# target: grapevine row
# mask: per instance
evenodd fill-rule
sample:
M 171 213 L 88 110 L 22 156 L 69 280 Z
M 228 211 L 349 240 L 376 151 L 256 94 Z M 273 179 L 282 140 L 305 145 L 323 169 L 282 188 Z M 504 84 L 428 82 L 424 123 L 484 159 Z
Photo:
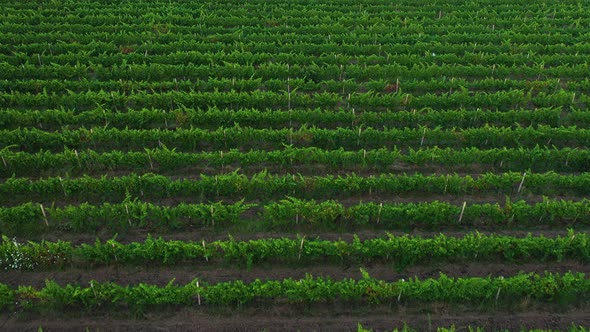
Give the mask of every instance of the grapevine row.
M 132 229 L 173 231 L 186 230 L 197 227 L 225 227 L 242 223 L 258 223 L 257 228 L 269 231 L 308 225 L 314 228 L 340 229 L 350 227 L 369 226 L 390 229 L 416 229 L 439 230 L 443 228 L 463 228 L 467 227 L 504 228 L 515 226 L 560 226 L 564 224 L 583 226 L 590 224 L 590 202 L 585 199 L 578 201 L 551 200 L 546 198 L 541 203 L 529 204 L 522 200 L 514 202 L 507 198 L 505 204 L 494 203 L 455 205 L 447 202 L 401 203 L 396 204 L 369 202 L 348 206 L 332 200 L 319 202 L 291 197 L 280 201 L 263 204 L 246 203 L 242 200 L 232 204 L 219 202 L 192 204 L 181 203 L 175 206 L 162 206 L 129 198 L 119 204 L 105 203 L 98 205 L 84 204 L 59 207 L 28 203 L 12 207 L 0 207 L 0 233 L 8 235 L 22 235 L 27 236 L 44 233 L 52 230 L 96 233 L 105 228 L 113 232 L 125 232 Z M 251 217 L 252 212 L 258 212 L 259 218 Z
M 259 52 L 227 50 L 207 50 L 212 44 L 182 41 L 155 42 L 134 47 L 125 48 L 112 42 L 90 41 L 86 44 L 50 44 L 38 42 L 46 36 L 35 34 L 36 40 L 24 45 L 13 45 L 17 49 L 10 56 L 0 53 L 0 61 L 15 67 L 26 65 L 45 66 L 50 63 L 57 68 L 66 65 L 72 67 L 88 67 L 98 69 L 102 78 L 108 78 L 110 74 L 106 68 L 111 67 L 115 71 L 125 71 L 128 65 L 138 65 L 167 66 L 191 63 L 196 66 L 209 66 L 217 71 L 223 70 L 227 72 L 238 67 L 248 67 L 255 66 L 262 70 L 256 77 L 271 79 L 267 74 L 269 70 L 275 69 L 294 74 L 305 67 L 313 66 L 324 71 L 338 69 L 346 71 L 357 66 L 391 67 L 391 58 L 395 56 L 396 65 L 419 70 L 426 64 L 469 66 L 474 64 L 496 66 L 502 79 L 511 75 L 501 68 L 513 66 L 536 67 L 540 69 L 547 67 L 562 66 L 564 62 L 573 65 L 584 65 L 584 60 L 575 54 L 587 51 L 590 45 L 584 42 L 574 45 L 565 46 L 561 44 L 551 45 L 529 44 L 512 45 L 476 44 L 467 48 L 461 45 L 437 42 L 431 44 L 417 45 L 405 44 L 399 41 L 391 41 L 397 49 L 394 53 L 380 46 L 381 52 L 374 54 L 340 54 L 332 43 L 333 50 L 317 55 L 298 52 Z M 263 47 L 268 48 L 269 43 L 261 43 L 242 45 L 250 48 Z M 100 51 L 100 55 L 92 55 L 93 51 L 85 49 L 91 46 Z M 435 53 L 435 56 L 425 57 L 424 52 Z M 180 53 L 174 46 L 188 49 Z M 11 38 L 6 35 L 0 35 L 0 40 Z M 511 50 L 516 53 L 508 55 L 503 53 Z M 83 35 L 75 37 L 80 39 L 89 38 Z M 293 70 L 286 68 L 288 64 L 294 66 Z M 376 48 L 376 45 L 368 45 L 364 47 Z M 324 40 L 326 35 L 316 36 Z M 314 50 L 319 46 L 315 46 L 309 50 Z M 483 77 L 479 74 L 473 77 Z M 116 35 L 113 39 L 121 38 Z M 422 67 L 415 64 L 422 63 Z M 413 76 L 403 75 L 408 78 Z
M 523 126 L 531 126 L 544 125 L 554 127 L 576 125 L 577 128 L 590 128 L 590 112 L 575 109 L 563 116 L 561 108 L 540 108 L 533 110 L 522 109 L 510 110 L 504 112 L 460 109 L 456 110 L 433 110 L 428 108 L 414 111 L 355 112 L 348 110 L 331 111 L 319 109 L 293 109 L 289 111 L 266 109 L 243 109 L 235 110 L 214 108 L 200 109 L 180 108 L 170 111 L 159 109 L 140 109 L 123 112 L 100 107 L 79 113 L 74 109 L 58 109 L 32 110 L 4 109 L 0 110 L 0 128 L 13 130 L 18 128 L 35 127 L 46 130 L 56 130 L 65 126 L 69 128 L 106 126 L 119 129 L 184 128 L 198 127 L 204 129 L 213 129 L 235 124 L 256 129 L 277 129 L 294 127 L 298 128 L 303 126 L 332 129 L 340 128 L 416 128 L 425 127 L 446 129 L 482 127 L 486 124 L 497 127 L 512 127 L 517 123 Z
M 237 167 L 245 171 L 251 168 L 257 170 L 262 165 L 269 171 L 287 171 L 298 170 L 303 173 L 310 167 L 317 174 L 317 166 L 333 171 L 353 171 L 368 170 L 372 172 L 394 172 L 401 167 L 405 170 L 410 167 L 419 166 L 423 169 L 444 166 L 448 173 L 458 166 L 463 170 L 473 168 L 479 171 L 485 169 L 511 171 L 531 171 L 535 172 L 554 171 L 577 172 L 590 170 L 590 151 L 586 149 L 553 149 L 537 147 L 530 149 L 490 149 L 482 150 L 475 148 L 456 150 L 450 148 L 442 149 L 435 147 L 415 150 L 401 151 L 396 147 L 392 150 L 385 149 L 349 151 L 343 149 L 333 150 L 325 150 L 313 147 L 305 148 L 295 148 L 287 146 L 282 149 L 273 151 L 255 150 L 244 152 L 236 150 L 192 153 L 178 152 L 166 148 L 154 149 L 146 149 L 142 152 L 131 152 L 113 151 L 101 153 L 93 150 L 73 150 L 67 149 L 62 153 L 54 153 L 47 151 L 32 154 L 21 152 L 0 151 L 0 155 L 3 165 L 0 165 L 0 177 L 47 175 L 59 175 L 101 174 L 107 171 L 128 171 L 142 173 L 180 171 L 188 169 L 193 173 L 206 174 L 223 170 L 226 166 Z
M 177 13 L 156 11 L 152 6 L 120 6 L 117 10 L 100 8 L 91 3 L 86 3 L 87 7 L 74 9 L 65 15 L 59 8 L 36 8 L 34 13 L 24 11 L 11 5 L 6 7 L 6 25 L 12 28 L 10 32 L 34 32 L 38 34 L 55 32 L 50 26 L 75 26 L 70 32 L 82 34 L 94 31 L 100 26 L 107 32 L 112 33 L 120 30 L 139 33 L 159 27 L 162 34 L 178 32 L 183 33 L 190 33 L 194 30 L 182 29 L 164 30 L 168 25 L 186 27 L 195 24 L 195 16 L 200 19 L 202 31 L 213 34 L 217 32 L 226 31 L 241 25 L 248 34 L 255 29 L 270 31 L 292 31 L 299 28 L 302 33 L 327 33 L 326 27 L 334 26 L 337 34 L 342 34 L 344 28 L 349 28 L 357 34 L 364 32 L 392 31 L 391 27 L 404 28 L 422 28 L 429 36 L 444 37 L 446 32 L 470 32 L 477 36 L 489 31 L 487 24 L 475 24 L 479 22 L 497 22 L 498 34 L 512 31 L 533 33 L 538 32 L 551 32 L 550 28 L 566 32 L 570 29 L 579 28 L 580 23 L 588 23 L 588 14 L 584 9 L 573 4 L 552 3 L 553 17 L 546 16 L 550 7 L 531 4 L 527 4 L 528 16 L 522 15 L 522 7 L 512 3 L 478 3 L 476 6 L 464 3 L 452 5 L 456 10 L 449 16 L 432 17 L 434 13 L 441 8 L 435 3 L 396 3 L 393 9 L 391 3 L 366 3 L 364 9 L 356 3 L 316 4 L 311 12 L 305 3 L 272 4 L 281 11 L 270 11 L 260 3 L 249 3 L 237 9 L 226 4 L 205 5 L 201 4 L 176 4 L 182 9 Z M 150 22 L 136 20 L 138 11 L 149 12 L 151 18 L 161 23 L 162 27 Z M 42 24 L 35 25 L 33 30 L 17 29 L 40 19 Z M 372 15 L 355 15 L 362 10 Z M 535 15 L 535 20 L 530 19 L 529 15 Z M 441 26 L 449 30 L 441 31 Z M 408 32 L 403 30 L 402 36 Z M 361 26 L 367 29 L 361 31 Z
M 52 202 L 63 200 L 121 202 L 129 195 L 143 199 L 182 198 L 190 198 L 203 201 L 217 200 L 221 198 L 244 198 L 249 201 L 274 200 L 281 197 L 290 196 L 302 199 L 324 199 L 328 197 L 351 197 L 368 194 L 380 197 L 411 193 L 454 195 L 472 195 L 491 193 L 508 195 L 517 194 L 530 194 L 578 196 L 584 196 L 590 194 L 590 173 L 584 173 L 577 175 L 561 175 L 553 172 L 543 173 L 518 173 L 510 172 L 499 174 L 485 173 L 476 177 L 455 175 L 425 175 L 421 174 L 405 175 L 382 174 L 375 176 L 364 177 L 353 174 L 344 176 L 333 176 L 271 175 L 264 171 L 248 177 L 237 172 L 212 176 L 202 175 L 193 179 L 174 179 L 164 176 L 151 174 L 93 178 L 88 176 L 77 178 L 50 177 L 46 179 L 34 180 L 23 178 L 11 178 L 0 184 L 0 197 L 5 206 L 24 201 Z
M 106 309 L 115 310 L 123 308 L 139 312 L 165 306 L 240 306 L 285 301 L 291 304 L 313 304 L 340 301 L 348 303 L 369 304 L 443 303 L 500 305 L 515 304 L 526 299 L 538 302 L 558 303 L 571 305 L 586 302 L 590 292 L 590 281 L 582 274 L 522 274 L 508 278 L 499 277 L 451 278 L 441 274 L 439 278 L 422 280 L 414 279 L 391 282 L 374 279 L 364 272 L 364 277 L 358 280 L 348 279 L 337 281 L 322 277 L 314 278 L 309 275 L 305 279 L 295 280 L 291 279 L 262 281 L 256 280 L 250 283 L 239 281 L 226 282 L 209 285 L 196 279 L 185 285 L 175 285 L 172 281 L 163 287 L 146 284 L 128 286 L 92 281 L 88 287 L 69 284 L 62 287 L 54 281 L 46 281 L 46 286 L 38 290 L 29 286 L 21 286 L 15 289 L 0 283 L 0 310 L 26 310 L 53 309 L 61 310 L 72 309 L 85 310 Z
M 222 262 L 250 268 L 254 265 L 268 263 L 295 264 L 307 264 L 331 262 L 338 264 L 367 263 L 373 262 L 392 263 L 399 268 L 422 264 L 458 261 L 477 262 L 488 261 L 523 262 L 561 261 L 565 259 L 574 259 L 584 263 L 590 262 L 589 236 L 584 233 L 575 233 L 570 230 L 566 236 L 553 238 L 529 235 L 522 238 L 474 233 L 467 234 L 461 238 L 438 235 L 432 238 L 424 238 L 417 236 L 394 236 L 389 234 L 387 238 L 360 240 L 356 235 L 353 241 L 331 241 L 301 237 L 293 239 L 287 238 L 264 239 L 244 241 L 229 240 L 210 242 L 187 242 L 148 237 L 144 242 L 120 243 L 113 239 L 103 242 L 97 239 L 95 243 L 76 245 L 66 241 L 50 242 L 46 241 L 23 244 L 4 236 L 0 249 L 0 267 L 5 270 L 25 270 L 62 268 L 67 266 L 136 265 L 150 264 L 173 265 L 181 263 L 200 264 L 211 264 Z
M 278 93 L 286 90 L 310 93 L 317 93 L 321 92 L 346 94 L 351 93 L 361 93 L 365 91 L 374 91 L 380 93 L 409 93 L 416 95 L 428 93 L 451 93 L 455 91 L 467 90 L 490 93 L 499 90 L 522 90 L 531 92 L 531 96 L 540 92 L 552 93 L 562 88 L 562 79 L 543 79 L 532 82 L 520 79 L 514 80 L 489 78 L 478 80 L 470 80 L 463 78 L 444 78 L 425 80 L 406 79 L 402 81 L 398 79 L 392 80 L 372 80 L 360 83 L 343 77 L 341 79 L 315 82 L 307 79 L 297 78 L 290 78 L 286 80 L 274 79 L 262 80 L 261 78 L 251 79 L 219 78 L 211 77 L 207 80 L 177 79 L 169 81 L 157 81 L 155 76 L 151 80 L 135 81 L 109 80 L 105 77 L 103 81 L 85 79 L 81 80 L 69 81 L 54 79 L 40 80 L 42 79 L 8 80 L 0 81 L 0 90 L 15 91 L 22 93 L 58 95 L 63 95 L 71 92 L 78 93 L 89 91 L 104 91 L 128 94 L 136 91 L 147 90 L 160 93 L 172 90 L 186 92 L 194 91 L 209 92 L 222 91 L 252 92 L 257 90 L 270 91 Z M 590 80 L 585 79 L 573 82 L 567 82 L 567 90 L 571 92 L 584 93 L 590 86 Z M 92 73 L 97 76 L 102 74 Z
M 555 21 L 542 26 L 531 20 L 519 24 L 520 29 L 512 27 L 506 30 L 499 28 L 503 23 L 499 20 L 488 24 L 449 24 L 427 27 L 413 23 L 405 24 L 398 19 L 394 24 L 366 25 L 358 21 L 352 21 L 348 27 L 338 23 L 308 24 L 301 26 L 288 26 L 286 22 L 279 26 L 271 27 L 260 26 L 260 22 L 242 22 L 240 28 L 234 26 L 226 27 L 218 26 L 202 21 L 197 24 L 193 23 L 137 24 L 137 22 L 122 29 L 118 21 L 116 27 L 85 25 L 79 23 L 71 24 L 37 24 L 6 23 L 6 31 L 0 38 L 3 45 L 16 44 L 18 52 L 47 43 L 54 47 L 44 49 L 59 54 L 69 51 L 79 51 L 91 44 L 97 45 L 97 50 L 112 51 L 114 45 L 142 45 L 141 51 L 155 47 L 154 52 L 159 55 L 158 49 L 167 44 L 174 45 L 173 51 L 186 50 L 211 51 L 218 43 L 237 44 L 232 48 L 225 47 L 228 51 L 237 49 L 255 53 L 288 53 L 296 48 L 298 53 L 313 55 L 311 51 L 321 47 L 331 47 L 323 53 L 342 53 L 346 56 L 369 56 L 367 48 L 379 46 L 386 52 L 408 55 L 421 55 L 428 50 L 443 54 L 448 53 L 465 54 L 457 50 L 482 51 L 491 51 L 511 56 L 519 56 L 518 52 L 510 53 L 509 44 L 513 44 L 521 52 L 526 49 L 543 54 L 552 54 L 551 49 L 563 48 L 567 55 L 573 50 L 589 45 L 583 35 L 590 19 L 587 15 L 576 20 L 562 20 L 568 27 L 562 27 Z M 70 44 L 63 42 L 70 38 L 78 38 L 80 43 Z M 338 46 L 344 47 L 345 52 L 336 52 Z M 51 26 L 53 31 L 41 31 Z M 270 47 L 271 43 L 276 46 L 273 51 Z M 224 16 L 225 22 L 232 19 Z M 59 28 L 70 30 L 60 32 Z M 550 34 L 542 30 L 551 30 Z M 512 39 L 508 44 L 505 39 Z
M 545 146 L 580 148 L 590 146 L 590 129 L 578 129 L 574 127 L 560 127 L 554 128 L 546 126 L 509 128 L 488 126 L 479 128 L 455 129 L 426 128 L 380 129 L 362 127 L 329 129 L 302 126 L 298 129 L 291 128 L 275 129 L 256 129 L 235 124 L 230 127 L 211 130 L 196 128 L 171 130 L 161 129 L 144 130 L 105 128 L 78 129 L 49 132 L 34 128 L 7 130 L 0 130 L 0 146 L 5 147 L 15 145 L 20 151 L 35 152 L 42 150 L 57 152 L 66 149 L 92 149 L 98 152 L 111 150 L 136 151 L 165 146 L 180 151 L 187 152 L 236 149 L 282 149 L 286 145 L 297 147 L 315 147 L 328 150 L 344 149 L 348 150 L 388 148 L 399 146 L 415 148 L 426 147 L 454 148 L 473 147 L 481 149 L 500 148 L 533 148 L 538 145 Z
M 556 64 L 549 66 L 532 63 L 525 65 L 492 63 L 482 60 L 482 55 L 475 56 L 470 64 L 448 64 L 435 55 L 420 58 L 416 57 L 409 65 L 395 64 L 371 65 L 349 64 L 328 64 L 292 65 L 288 63 L 267 63 L 259 65 L 230 63 L 216 65 L 208 64 L 156 64 L 144 63 L 130 64 L 122 58 L 121 63 L 114 63 L 108 67 L 94 64 L 56 65 L 45 64 L 39 54 L 36 62 L 25 61 L 23 64 L 16 66 L 0 62 L 0 79 L 76 79 L 80 80 L 97 78 L 103 81 L 115 80 L 160 81 L 177 79 L 206 80 L 212 77 L 218 78 L 277 80 L 285 81 L 289 78 L 304 78 L 313 82 L 350 80 L 356 82 L 368 82 L 374 80 L 414 80 L 431 81 L 433 77 L 484 79 L 521 79 L 525 77 L 555 81 L 560 78 L 583 80 L 590 75 L 590 66 L 586 63 Z M 338 45 L 332 45 L 322 51 L 329 52 Z M 387 59 L 391 63 L 395 57 L 393 52 Z M 373 52 L 380 52 L 378 46 L 373 46 Z M 457 55 L 451 55 L 447 58 L 457 59 Z

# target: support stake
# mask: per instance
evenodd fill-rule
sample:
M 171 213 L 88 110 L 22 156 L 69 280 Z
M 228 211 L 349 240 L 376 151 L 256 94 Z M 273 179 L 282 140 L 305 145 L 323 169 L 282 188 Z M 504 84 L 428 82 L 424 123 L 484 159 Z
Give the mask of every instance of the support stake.
M 304 236 L 301 241 L 299 253 L 298 258 L 300 261 L 301 257 L 302 251 L 304 243 L 305 236 Z
M 206 253 L 206 245 L 205 240 L 202 240 L 202 245 L 204 249 L 205 254 L 205 258 L 208 263 L 208 255 Z
M 211 218 L 213 228 L 215 226 L 214 215 L 214 208 L 213 204 L 211 204 L 210 208 Z
M 65 185 L 63 184 L 63 180 L 61 176 L 59 178 L 61 186 L 62 186 L 62 189 L 64 193 L 65 198 L 66 197 L 68 196 L 67 192 L 65 188 Z
M 522 179 L 519 185 L 517 192 L 520 193 L 523 186 L 526 175 L 526 171 L 525 173 L 524 171 Z
M 49 226 L 48 219 L 44 208 L 42 204 L 40 204 L 40 208 L 42 212 L 46 226 L 50 227 Z
M 424 128 L 423 133 L 420 144 L 421 148 L 422 147 L 425 139 L 426 129 L 427 128 Z
M 128 218 L 128 223 L 130 227 L 131 225 L 130 213 L 129 211 L 128 204 L 125 204 L 126 211 Z
M 464 201 L 462 207 L 458 222 L 459 223 L 461 223 L 464 213 L 464 211 L 466 207 L 466 201 Z

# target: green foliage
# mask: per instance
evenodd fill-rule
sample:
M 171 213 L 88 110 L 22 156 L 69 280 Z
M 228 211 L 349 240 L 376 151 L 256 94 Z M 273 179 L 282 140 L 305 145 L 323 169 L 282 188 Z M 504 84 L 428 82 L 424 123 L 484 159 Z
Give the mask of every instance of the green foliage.
M 159 233 L 203 230 L 220 232 L 245 226 L 265 232 L 302 230 L 307 234 L 327 229 L 345 231 L 370 228 L 387 230 L 560 229 L 590 225 L 590 150 L 590 78 L 588 31 L 590 14 L 581 1 L 518 2 L 507 0 L 458 1 L 401 0 L 341 1 L 248 1 L 237 6 L 231 2 L 185 1 L 6 0 L 2 2 L 0 44 L 0 268 L 6 270 L 41 270 L 75 266 L 122 265 L 231 264 L 245 268 L 263 264 L 388 263 L 398 268 L 436 262 L 552 262 L 573 259 L 585 264 L 590 261 L 588 235 L 571 231 L 555 238 L 531 235 L 518 237 L 469 233 L 460 238 L 443 235 L 426 238 L 411 236 L 327 241 L 307 237 L 204 242 L 164 240 Z M 41 290 L 27 285 L 13 288 L 0 283 L 0 311 L 131 310 L 137 314 L 167 306 L 248 306 L 260 303 L 323 304 L 339 301 L 360 305 L 442 303 L 503 308 L 525 301 L 586 305 L 590 294 L 588 279 L 578 274 L 521 274 L 511 277 L 413 279 L 388 282 L 374 279 L 364 270 L 361 280 L 306 277 L 300 280 L 235 281 L 210 285 L 194 281 L 186 285 L 121 285 L 91 281 L 89 285 L 61 285 L 49 280 Z M 144 241 L 128 243 L 114 238 L 79 245 L 64 241 L 22 242 L 66 233 L 117 234 L 122 238 L 129 232 L 154 233 Z
M 74 309 L 91 310 L 99 307 L 103 309 L 113 309 L 128 307 L 137 313 L 163 306 L 247 306 L 257 301 L 272 302 L 284 300 L 290 303 L 304 303 L 309 304 L 342 301 L 350 303 L 359 303 L 368 302 L 372 304 L 385 303 L 392 305 L 399 303 L 431 303 L 435 302 L 456 303 L 514 304 L 526 298 L 540 302 L 553 302 L 564 294 L 572 294 L 568 299 L 569 303 L 585 303 L 590 292 L 590 282 L 581 274 L 566 273 L 562 275 L 547 273 L 543 275 L 523 274 L 508 278 L 450 278 L 441 274 L 438 279 L 427 279 L 423 281 L 416 279 L 387 282 L 365 276 L 362 280 L 345 279 L 341 281 L 334 281 L 329 278 L 307 276 L 299 280 L 287 279 L 280 281 L 271 280 L 265 281 L 256 280 L 248 284 L 239 280 L 209 285 L 195 280 L 183 286 L 174 285 L 172 281 L 163 287 L 141 283 L 125 287 L 110 282 L 102 283 L 91 281 L 89 287 L 69 284 L 63 287 L 52 281 L 47 281 L 45 287 L 39 290 L 22 286 L 14 290 L 0 283 L 0 301 L 5 309 L 14 302 L 22 310 L 43 308 L 58 309 Z
M 21 244 L 6 237 L 0 245 L 0 268 L 7 270 L 26 270 L 63 267 L 72 264 L 78 264 L 86 266 L 126 264 L 156 264 L 171 265 L 187 262 L 202 264 L 211 261 L 223 261 L 243 267 L 249 267 L 267 262 L 289 264 L 310 264 L 329 261 L 336 263 L 347 263 L 391 262 L 399 268 L 420 264 L 461 261 L 515 262 L 532 261 L 542 262 L 574 259 L 583 262 L 590 262 L 589 240 L 587 234 L 570 231 L 567 236 L 552 238 L 537 236 L 516 237 L 470 233 L 461 238 L 440 235 L 430 238 L 415 236 L 396 236 L 390 235 L 386 238 L 375 238 L 362 241 L 356 236 L 350 243 L 342 240 L 331 241 L 301 237 L 293 239 L 283 238 L 237 241 L 232 238 L 226 241 L 202 242 L 188 242 L 149 237 L 143 242 L 120 243 L 113 238 L 104 242 L 97 239 L 94 244 L 82 244 L 77 246 L 65 241 Z
M 43 216 L 41 208 L 38 204 L 30 203 L 25 204 L 11 208 L 6 208 L 0 207 L 0 233 L 15 236 L 28 236 L 42 233 L 46 227 L 43 223 Z
M 198 181 L 181 179 L 175 180 L 163 175 L 147 174 L 140 175 L 134 174 L 117 177 L 103 176 L 99 178 L 87 176 L 65 179 L 58 177 L 35 180 L 13 177 L 0 184 L 0 196 L 7 204 L 27 200 L 49 200 L 62 199 L 74 196 L 81 201 L 122 202 L 128 196 L 149 199 L 200 197 L 206 202 L 217 202 L 222 199 L 235 198 L 247 201 L 270 201 L 279 198 L 293 197 L 297 199 L 316 200 L 332 197 L 344 198 L 362 194 L 375 195 L 391 195 L 411 193 L 462 195 L 468 194 L 473 195 L 491 193 L 510 195 L 523 194 L 541 194 L 582 196 L 589 193 L 590 174 L 559 174 L 554 172 L 538 173 L 527 173 L 524 183 L 519 193 L 519 186 L 524 173 L 508 172 L 497 174 L 489 172 L 478 176 L 462 175 L 384 174 L 367 177 L 352 174 L 336 176 L 332 175 L 323 176 L 275 175 L 264 171 L 250 176 L 236 172 L 211 176 L 202 174 Z M 36 208 L 29 205 L 26 211 Z

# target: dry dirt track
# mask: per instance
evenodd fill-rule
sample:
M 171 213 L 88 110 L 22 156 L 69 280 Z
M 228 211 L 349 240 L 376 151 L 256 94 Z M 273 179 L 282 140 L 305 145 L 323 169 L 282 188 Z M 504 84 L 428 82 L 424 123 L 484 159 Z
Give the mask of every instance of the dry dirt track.
M 353 310 L 342 306 L 325 306 L 318 308 L 311 308 L 307 310 L 280 307 L 255 309 L 228 313 L 206 313 L 198 310 L 184 309 L 174 313 L 170 312 L 149 315 L 140 319 L 117 318 L 110 315 L 78 317 L 69 317 L 64 320 L 47 317 L 28 317 L 24 318 L 2 317 L 0 329 L 7 332 L 37 331 L 41 325 L 44 331 L 61 331 L 65 332 L 88 331 L 239 331 L 357 331 L 357 323 L 377 331 L 390 331 L 395 327 L 401 328 L 405 322 L 420 331 L 436 331 L 436 327 L 455 325 L 458 331 L 468 331 L 467 326 L 485 326 L 490 331 L 501 329 L 519 330 L 523 328 L 565 329 L 571 326 L 574 321 L 579 325 L 588 326 L 590 322 L 590 308 L 577 308 L 564 312 L 550 312 L 552 308 L 529 309 L 525 312 L 513 312 L 505 311 L 483 312 L 466 308 L 449 308 L 445 306 L 436 306 L 428 308 L 415 308 L 403 307 L 392 310 L 385 308 L 358 308 Z

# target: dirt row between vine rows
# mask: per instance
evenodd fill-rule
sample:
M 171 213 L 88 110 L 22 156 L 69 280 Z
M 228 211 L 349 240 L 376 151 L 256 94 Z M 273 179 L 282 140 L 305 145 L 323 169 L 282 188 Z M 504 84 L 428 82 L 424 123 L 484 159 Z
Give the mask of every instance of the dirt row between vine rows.
M 31 315 L 27 316 L 11 315 L 0 316 L 0 329 L 7 332 L 37 332 L 41 326 L 44 332 L 51 331 L 110 331 L 114 332 L 125 331 L 287 331 L 357 331 L 358 324 L 376 331 L 389 331 L 407 324 L 421 331 L 436 331 L 436 327 L 449 327 L 453 325 L 460 331 L 468 331 L 468 326 L 481 326 L 490 331 L 501 329 L 508 329 L 518 331 L 522 328 L 530 329 L 535 328 L 562 330 L 569 328 L 572 324 L 590 326 L 589 308 L 585 307 L 561 311 L 551 306 L 534 307 L 525 312 L 514 312 L 500 308 L 476 308 L 442 305 L 438 304 L 423 307 L 401 306 L 394 308 L 359 307 L 355 308 L 340 304 L 327 304 L 305 309 L 282 305 L 212 313 L 194 308 L 187 308 L 172 312 L 167 311 L 147 314 L 139 319 L 120 317 L 120 313 L 102 313 L 94 312 L 89 315 L 69 315 L 56 318 L 50 315 Z

